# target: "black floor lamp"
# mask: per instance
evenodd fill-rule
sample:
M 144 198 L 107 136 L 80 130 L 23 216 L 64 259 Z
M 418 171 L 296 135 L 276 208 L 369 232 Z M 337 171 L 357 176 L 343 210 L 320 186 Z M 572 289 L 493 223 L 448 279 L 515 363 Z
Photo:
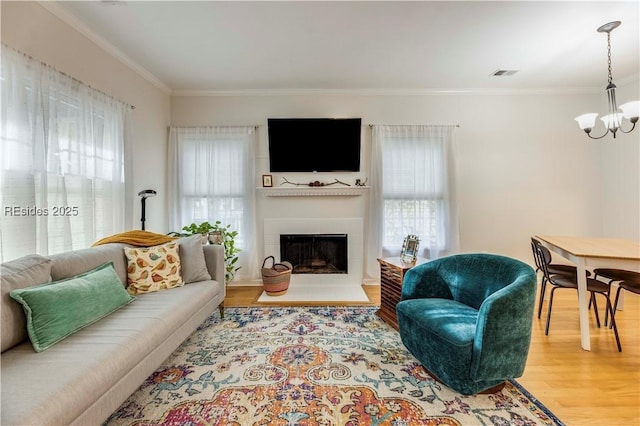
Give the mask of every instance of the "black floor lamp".
M 146 204 L 146 198 L 153 197 L 157 195 L 156 191 L 151 189 L 147 189 L 139 192 L 138 194 L 141 198 L 141 218 L 142 230 L 145 230 L 145 226 Z

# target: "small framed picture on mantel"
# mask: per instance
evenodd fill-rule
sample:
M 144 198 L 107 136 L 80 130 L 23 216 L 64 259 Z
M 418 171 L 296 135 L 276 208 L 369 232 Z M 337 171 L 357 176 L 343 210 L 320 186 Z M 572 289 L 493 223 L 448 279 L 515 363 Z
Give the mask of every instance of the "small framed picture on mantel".
M 265 187 L 271 187 L 273 186 L 272 175 L 268 175 L 262 175 L 262 186 Z

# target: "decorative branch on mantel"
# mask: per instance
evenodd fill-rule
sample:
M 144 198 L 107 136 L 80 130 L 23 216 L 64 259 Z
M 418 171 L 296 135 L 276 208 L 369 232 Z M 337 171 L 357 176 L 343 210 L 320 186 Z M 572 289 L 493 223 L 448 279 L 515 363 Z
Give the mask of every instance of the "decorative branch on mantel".
M 334 182 L 328 183 L 317 181 L 315 181 L 307 183 L 302 183 L 292 182 L 283 177 L 283 181 L 280 185 L 288 184 L 298 186 L 321 187 L 329 186 L 331 185 L 340 184 L 346 186 L 351 186 L 351 185 L 345 182 L 343 182 L 337 179 L 336 178 Z

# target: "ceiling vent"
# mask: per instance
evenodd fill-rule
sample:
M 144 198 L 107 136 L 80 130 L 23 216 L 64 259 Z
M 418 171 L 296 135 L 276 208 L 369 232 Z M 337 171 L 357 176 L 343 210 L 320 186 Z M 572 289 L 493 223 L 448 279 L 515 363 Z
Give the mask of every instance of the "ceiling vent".
M 504 76 L 511 76 L 518 72 L 518 70 L 509 70 L 499 69 L 488 75 L 491 76 L 501 77 Z

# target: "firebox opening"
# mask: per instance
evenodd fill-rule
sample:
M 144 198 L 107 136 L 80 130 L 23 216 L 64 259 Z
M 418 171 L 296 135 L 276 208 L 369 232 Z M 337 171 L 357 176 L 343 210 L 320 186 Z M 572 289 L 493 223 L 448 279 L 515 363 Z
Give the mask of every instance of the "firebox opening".
M 280 259 L 288 261 L 293 265 L 293 274 L 348 274 L 347 238 L 347 234 L 284 234 L 280 236 Z

